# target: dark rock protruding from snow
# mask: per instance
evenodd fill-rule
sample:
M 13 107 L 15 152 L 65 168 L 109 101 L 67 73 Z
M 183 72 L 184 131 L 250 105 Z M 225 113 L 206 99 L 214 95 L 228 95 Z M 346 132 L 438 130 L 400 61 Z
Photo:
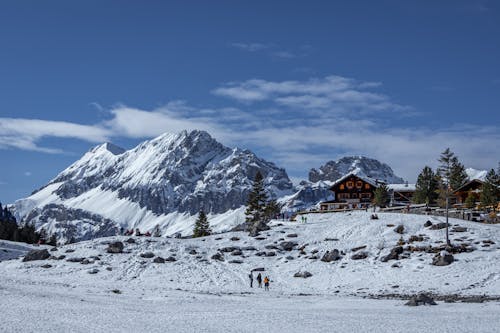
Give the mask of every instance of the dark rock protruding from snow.
M 446 228 L 446 223 L 436 223 L 438 224 L 434 224 L 430 226 L 430 229 L 433 230 L 440 230 Z
M 394 229 L 394 233 L 395 232 L 399 234 L 403 234 L 405 229 L 404 226 L 405 225 L 399 225 Z
M 321 259 L 321 261 L 326 262 L 337 261 L 341 259 L 342 259 L 342 257 L 338 249 L 334 249 L 334 250 L 326 252 Z
M 153 258 L 155 256 L 154 253 L 150 252 L 144 252 L 146 253 L 142 253 L 141 252 L 140 257 L 145 258 Z
M 360 251 L 362 252 L 358 252 L 351 256 L 352 261 L 353 260 L 357 260 L 366 259 L 368 257 L 368 253 L 364 251 Z
M 106 251 L 109 253 L 122 253 L 124 248 L 124 244 L 122 242 L 118 241 L 115 242 L 111 243 L 110 243 Z
M 154 258 L 153 262 L 156 263 L 165 263 L 165 259 L 161 257 L 157 256 L 159 257 Z
M 307 278 L 312 276 L 312 273 L 308 272 L 309 271 L 306 271 L 302 272 L 298 272 L 294 274 L 294 278 L 295 277 Z
M 447 253 L 443 253 L 441 254 L 437 254 L 433 259 L 432 265 L 439 266 L 446 266 L 451 264 L 452 262 L 453 264 L 454 259 L 453 255 Z
M 224 255 L 221 253 L 219 252 L 217 253 L 213 255 L 212 255 L 211 259 L 218 261 L 224 262 L 222 261 L 226 260 L 224 259 Z
M 410 299 L 405 305 L 410 306 L 430 305 L 437 305 L 432 297 L 429 296 L 425 294 L 418 294 L 420 295 L 412 296 Z
M 32 250 L 28 252 L 25 256 L 22 261 L 25 262 L 29 261 L 42 260 L 48 259 L 50 257 L 50 253 L 46 250 L 48 249 L 44 249 L 42 250 Z
M 424 227 L 429 227 L 433 225 L 433 223 L 429 220 L 427 220 L 424 225 Z
M 390 260 L 398 260 L 399 258 L 399 254 L 403 253 L 403 247 L 399 246 L 395 247 L 394 247 L 389 254 L 381 258 L 382 263 L 383 262 L 386 262 Z
M 282 242 L 279 245 L 283 250 L 288 251 L 292 251 L 294 247 L 298 246 L 298 243 L 294 242 L 286 241 Z

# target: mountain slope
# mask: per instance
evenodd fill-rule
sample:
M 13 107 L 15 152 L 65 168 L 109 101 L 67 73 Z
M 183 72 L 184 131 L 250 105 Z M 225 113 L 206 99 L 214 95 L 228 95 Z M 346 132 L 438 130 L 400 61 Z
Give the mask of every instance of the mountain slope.
M 28 198 L 15 202 L 16 215 L 26 223 L 35 223 L 38 228 L 44 227 L 51 232 L 58 232 L 63 238 L 88 239 L 92 237 L 113 235 L 121 228 L 139 228 L 149 231 L 157 225 L 167 234 L 179 232 L 189 234 L 198 212 L 202 210 L 214 217 L 215 230 L 222 230 L 242 221 L 241 213 L 257 171 L 263 173 L 266 188 L 272 198 L 292 193 L 293 186 L 284 170 L 258 157 L 250 151 L 225 147 L 203 131 L 184 131 L 179 134 L 165 134 L 127 151 L 108 143 L 93 148 L 80 159 L 63 171 L 44 187 Z

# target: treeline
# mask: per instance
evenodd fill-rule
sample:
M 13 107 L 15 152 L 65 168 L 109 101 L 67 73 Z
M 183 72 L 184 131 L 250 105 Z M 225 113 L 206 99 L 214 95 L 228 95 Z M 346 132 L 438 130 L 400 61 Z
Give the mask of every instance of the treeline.
M 413 199 L 414 203 L 420 204 L 437 205 L 444 207 L 446 204 L 446 199 L 451 194 L 467 183 L 469 179 L 464 166 L 457 157 L 448 147 L 440 156 L 438 160 L 439 165 L 435 172 L 431 167 L 425 166 L 417 178 L 416 189 Z M 488 172 L 479 197 L 479 202 L 482 207 L 496 207 L 500 198 L 500 163 L 497 170 L 492 169 Z M 471 191 L 466 200 L 465 205 L 468 209 L 476 206 L 476 196 Z
M 50 238 L 43 229 L 39 232 L 37 232 L 33 224 L 26 224 L 22 226 L 19 226 L 13 214 L 9 211 L 7 207 L 3 207 L 0 202 L 0 239 L 18 242 L 23 242 L 31 244 L 42 243 L 57 246 L 57 239 L 54 233 Z

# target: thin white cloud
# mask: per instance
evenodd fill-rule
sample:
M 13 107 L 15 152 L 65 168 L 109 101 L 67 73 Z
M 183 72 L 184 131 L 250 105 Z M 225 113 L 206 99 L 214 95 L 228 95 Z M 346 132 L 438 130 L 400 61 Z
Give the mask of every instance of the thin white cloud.
M 269 49 L 273 45 L 261 43 L 243 43 L 239 42 L 241 43 L 232 43 L 231 46 L 246 51 L 253 52 Z
M 448 146 L 455 151 L 467 166 L 482 169 L 496 167 L 500 153 L 500 130 L 497 126 L 455 125 L 443 126 L 437 129 L 415 126 L 393 126 L 389 120 L 382 121 L 378 112 L 402 108 L 388 96 L 366 90 L 380 86 L 379 82 L 363 82 L 338 76 L 329 76 L 321 79 L 276 82 L 261 80 L 250 80 L 240 83 L 230 83 L 216 89 L 214 94 L 252 103 L 259 101 L 268 103 L 263 107 L 249 107 L 203 108 L 191 106 L 183 101 L 173 101 L 157 109 L 147 110 L 120 105 L 106 111 L 108 119 L 92 126 L 63 122 L 24 119 L 0 118 L 0 148 L 12 148 L 57 153 L 61 150 L 37 146 L 40 140 L 45 137 L 75 138 L 91 142 L 102 142 L 116 137 L 139 138 L 151 138 L 167 132 L 197 129 L 205 130 L 227 145 L 257 150 L 265 158 L 271 160 L 284 167 L 294 176 L 306 176 L 309 169 L 346 154 L 364 155 L 376 158 L 391 165 L 398 174 L 413 181 L 422 167 L 427 164 L 434 166 L 438 154 Z M 366 116 L 367 109 L 371 116 Z
M 24 174 L 26 177 L 30 177 L 32 174 L 33 173 L 29 171 L 25 171 L 27 172 L 24 172 Z

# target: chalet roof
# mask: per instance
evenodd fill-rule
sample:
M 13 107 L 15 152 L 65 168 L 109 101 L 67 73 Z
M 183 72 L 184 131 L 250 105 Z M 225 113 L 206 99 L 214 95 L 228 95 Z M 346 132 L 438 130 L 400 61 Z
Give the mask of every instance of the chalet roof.
M 375 180 L 372 178 L 358 174 L 354 172 L 350 172 L 337 180 L 329 187 L 332 188 L 342 182 L 348 178 L 352 176 L 356 177 L 375 187 L 378 187 L 377 180 Z
M 403 184 L 389 184 L 387 185 L 390 191 L 391 190 L 392 190 L 396 192 L 415 192 L 416 190 L 416 184 L 411 184 L 405 183 Z
M 467 188 L 472 184 L 476 182 L 480 184 L 482 184 L 485 182 L 479 179 L 472 179 L 460 187 L 456 190 L 455 189 L 454 193 L 461 191 L 462 191 Z

